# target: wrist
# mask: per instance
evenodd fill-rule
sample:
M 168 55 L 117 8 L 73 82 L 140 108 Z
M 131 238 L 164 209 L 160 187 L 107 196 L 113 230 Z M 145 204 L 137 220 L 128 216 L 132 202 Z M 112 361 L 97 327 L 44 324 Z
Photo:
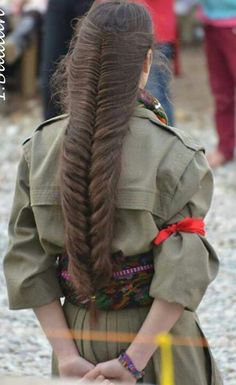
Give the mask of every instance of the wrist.
M 126 352 L 134 364 L 137 369 L 137 370 L 141 371 L 144 370 L 148 362 L 151 357 L 146 357 L 145 353 L 139 349 L 140 350 L 134 349 L 131 347 L 129 347 Z
M 75 345 L 73 346 L 67 347 L 60 349 L 57 351 L 55 351 L 55 355 L 56 355 L 58 361 L 65 361 L 70 360 L 74 358 L 79 356 L 80 355 L 78 350 L 77 349 Z
M 131 376 L 137 380 L 138 380 L 144 377 L 145 374 L 144 370 L 139 370 L 135 365 L 131 358 L 127 353 L 128 352 L 121 351 L 121 352 L 118 358 L 119 363 L 123 366 L 123 368 L 129 372 Z

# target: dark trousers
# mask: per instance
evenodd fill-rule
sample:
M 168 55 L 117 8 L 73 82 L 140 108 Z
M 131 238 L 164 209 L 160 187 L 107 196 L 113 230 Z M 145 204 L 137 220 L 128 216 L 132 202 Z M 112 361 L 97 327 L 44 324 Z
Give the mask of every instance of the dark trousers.
M 174 48 L 173 44 L 169 43 L 162 43 L 157 45 L 154 51 L 154 59 L 153 63 L 146 88 L 151 94 L 159 100 L 166 113 L 168 117 L 169 125 L 172 126 L 174 125 L 174 112 L 169 89 L 170 85 L 171 75 L 170 68 L 170 64 L 173 59 L 174 55 Z
M 207 56 L 209 75 L 212 92 L 215 103 L 215 119 L 219 142 L 218 147 L 220 152 L 224 155 L 226 159 L 232 159 L 234 154 L 236 117 L 236 100 L 235 96 L 236 84 L 236 28 L 208 26 L 205 29 L 206 52 Z
M 75 19 L 84 15 L 90 8 L 94 0 L 49 0 L 48 9 L 45 18 L 44 36 L 41 79 L 44 114 L 45 120 L 60 114 L 61 112 L 59 108 L 53 100 L 50 83 L 51 77 L 55 70 L 57 64 L 62 56 L 66 54 L 73 32 L 73 25 L 76 21 Z

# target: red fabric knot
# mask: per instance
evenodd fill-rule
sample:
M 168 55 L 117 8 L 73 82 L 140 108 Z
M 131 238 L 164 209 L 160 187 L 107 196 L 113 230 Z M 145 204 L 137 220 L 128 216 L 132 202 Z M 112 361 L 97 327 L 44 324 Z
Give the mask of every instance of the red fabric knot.
M 202 218 L 196 218 L 186 217 L 186 218 L 176 223 L 172 224 L 161 230 L 153 241 L 154 245 L 159 245 L 167 239 L 173 234 L 178 232 L 195 233 L 204 236 L 205 234 L 205 224 Z

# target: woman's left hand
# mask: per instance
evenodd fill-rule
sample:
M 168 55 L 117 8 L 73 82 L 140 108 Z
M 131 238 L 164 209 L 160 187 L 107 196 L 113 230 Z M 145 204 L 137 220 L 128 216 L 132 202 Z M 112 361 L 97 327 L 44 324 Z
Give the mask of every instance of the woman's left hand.
M 82 378 L 89 381 L 91 381 L 96 380 L 100 374 L 101 375 L 103 376 L 107 379 L 111 380 L 115 382 L 116 381 L 129 384 L 135 384 L 136 380 L 132 374 L 126 369 L 122 366 L 118 360 L 119 359 L 115 359 L 108 361 L 101 363 L 100 363 L 93 369 Z

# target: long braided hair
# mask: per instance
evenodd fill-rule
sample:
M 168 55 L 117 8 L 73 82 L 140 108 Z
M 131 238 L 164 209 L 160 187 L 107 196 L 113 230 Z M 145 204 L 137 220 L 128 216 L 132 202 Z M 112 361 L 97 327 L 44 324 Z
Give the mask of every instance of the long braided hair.
M 61 197 L 66 236 L 65 243 L 66 250 L 69 260 L 69 272 L 83 299 L 91 298 L 97 289 L 101 288 L 109 282 L 112 274 L 112 242 L 114 234 L 114 222 L 116 195 L 121 169 L 122 146 L 129 127 L 129 121 L 135 107 L 143 65 L 148 51 L 153 45 L 153 29 L 151 19 L 145 7 L 134 2 L 121 0 L 103 2 L 93 7 L 77 28 L 68 53 L 63 62 L 64 76 L 61 86 L 66 85 L 66 98 L 69 120 L 64 137 L 61 164 Z

